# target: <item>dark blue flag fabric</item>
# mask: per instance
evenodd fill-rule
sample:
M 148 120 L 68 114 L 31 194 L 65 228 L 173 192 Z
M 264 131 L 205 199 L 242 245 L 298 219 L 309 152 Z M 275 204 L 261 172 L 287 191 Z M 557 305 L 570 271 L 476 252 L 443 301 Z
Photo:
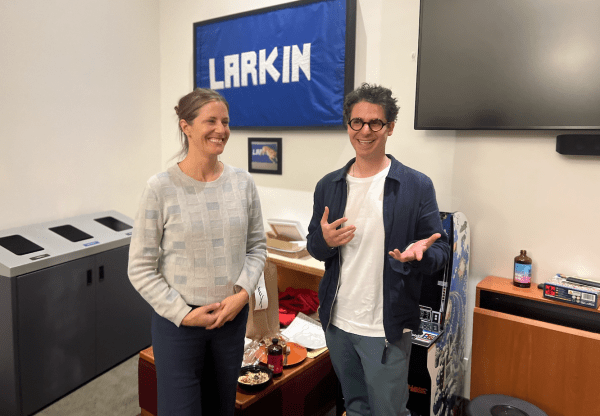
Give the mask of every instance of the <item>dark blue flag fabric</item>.
M 267 9 L 261 13 L 243 15 L 195 23 L 194 28 L 195 87 L 216 89 L 229 101 L 231 127 L 282 127 L 339 126 L 343 124 L 342 108 L 345 90 L 346 34 L 346 0 L 327 0 L 278 9 Z

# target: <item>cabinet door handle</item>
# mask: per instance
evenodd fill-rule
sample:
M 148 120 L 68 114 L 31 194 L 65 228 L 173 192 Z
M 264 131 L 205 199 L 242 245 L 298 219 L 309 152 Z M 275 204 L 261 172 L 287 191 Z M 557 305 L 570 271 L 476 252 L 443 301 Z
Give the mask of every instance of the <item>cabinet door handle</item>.
M 87 284 L 88 286 L 92 284 L 92 270 L 90 269 L 91 270 L 87 270 Z
M 99 280 L 101 283 L 104 279 L 104 266 L 99 266 Z

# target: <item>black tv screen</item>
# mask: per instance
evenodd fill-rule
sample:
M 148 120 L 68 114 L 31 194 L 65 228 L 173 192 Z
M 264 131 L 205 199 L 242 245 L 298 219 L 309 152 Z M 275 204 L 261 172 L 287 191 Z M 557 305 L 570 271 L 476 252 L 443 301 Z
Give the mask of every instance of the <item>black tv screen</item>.
M 454 129 L 458 130 L 475 129 L 487 130 L 502 129 L 569 129 L 600 130 L 600 0 L 421 0 L 415 119 L 415 129 Z

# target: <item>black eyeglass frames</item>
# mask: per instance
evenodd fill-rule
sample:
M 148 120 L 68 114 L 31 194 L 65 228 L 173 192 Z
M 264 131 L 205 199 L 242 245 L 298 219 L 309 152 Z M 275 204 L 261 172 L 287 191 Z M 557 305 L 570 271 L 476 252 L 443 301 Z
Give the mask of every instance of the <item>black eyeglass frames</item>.
M 370 121 L 364 121 L 359 118 L 354 118 L 349 121 L 348 124 L 353 131 L 359 131 L 363 128 L 365 124 L 368 124 L 371 131 L 376 132 L 381 130 L 385 125 L 389 124 L 379 119 L 375 119 Z

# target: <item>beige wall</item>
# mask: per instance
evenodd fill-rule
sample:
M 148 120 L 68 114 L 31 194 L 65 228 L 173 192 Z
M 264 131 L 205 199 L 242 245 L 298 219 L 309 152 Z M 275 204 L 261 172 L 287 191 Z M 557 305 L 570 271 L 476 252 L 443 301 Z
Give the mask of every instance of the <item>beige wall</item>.
M 389 13 L 383 0 L 358 0 L 355 85 L 365 82 L 384 84 L 393 88 L 398 98 L 401 109 L 395 131 L 388 141 L 387 150 L 404 163 L 428 174 L 433 179 L 441 208 L 451 205 L 451 175 L 454 147 L 454 133 L 436 134 L 433 139 L 431 133 L 415 132 L 412 128 L 416 59 L 411 55 L 417 48 L 416 20 L 408 18 L 418 13 L 418 2 L 406 2 L 412 9 L 410 15 Z M 304 192 L 312 193 L 318 180 L 328 172 L 344 165 L 354 154 L 345 131 L 328 132 L 302 131 L 253 131 L 233 130 L 222 159 L 225 163 L 247 169 L 247 137 L 281 137 L 283 141 L 283 172 L 282 176 L 255 174 L 254 178 L 261 191 L 261 199 L 268 212 L 277 213 L 280 219 L 301 215 L 300 221 L 307 224 L 310 219 L 311 210 L 298 213 L 297 209 L 290 210 L 282 196 L 285 190 L 298 191 L 297 199 L 304 198 Z M 162 0 L 161 4 L 161 84 L 163 149 L 162 160 L 164 168 L 172 163 L 171 158 L 179 149 L 176 119 L 173 108 L 179 98 L 193 88 L 192 37 L 192 24 L 196 22 L 284 3 L 280 0 L 265 0 L 253 2 L 252 8 L 244 0 L 230 0 L 216 5 L 212 2 L 180 1 L 176 3 Z M 393 42 L 384 40 L 383 36 L 390 36 L 383 30 L 391 16 L 409 21 L 411 30 L 401 29 Z M 391 22 L 391 27 L 400 27 L 397 22 Z M 408 42 L 401 40 L 407 35 L 411 36 Z M 394 5 L 392 10 L 398 10 L 398 5 Z
M 55 0 L 47 1 L 22 0 L 2 2 L 0 17 L 0 206 L 0 229 L 113 209 L 133 216 L 145 179 L 160 168 L 159 85 L 158 2 L 147 0 L 111 0 L 95 1 Z
M 3 3 L 0 19 L 0 92 L 0 229 L 113 208 L 133 217 L 145 179 L 168 165 L 168 160 L 178 150 L 176 117 L 173 108 L 179 98 L 192 89 L 192 23 L 250 10 L 249 1 L 165 0 L 96 1 L 54 0 L 45 1 L 23 0 Z M 358 0 L 356 84 L 365 81 L 391 86 L 401 106 L 397 127 L 388 142 L 388 150 L 404 163 L 431 176 L 436 187 L 440 210 L 464 212 L 471 224 L 470 319 L 476 283 L 489 274 L 512 277 L 512 259 L 520 249 L 527 249 L 534 261 L 534 281 L 540 282 L 557 272 L 577 274 L 584 277 L 600 277 L 599 245 L 594 232 L 600 229 L 599 204 L 600 159 L 592 157 L 566 157 L 555 153 L 555 132 L 450 132 L 413 130 L 419 0 Z M 296 218 L 306 224 L 310 218 L 312 189 L 320 177 L 345 163 L 353 154 L 345 132 L 276 132 L 234 131 L 222 159 L 227 163 L 247 169 L 247 136 L 283 137 L 284 175 L 255 175 L 266 217 Z M 251 8 L 261 8 L 284 2 L 277 0 L 254 0 Z
M 527 249 L 534 261 L 534 281 L 541 282 L 557 272 L 578 274 L 587 277 L 600 277 L 599 246 L 593 233 L 600 228 L 597 209 L 600 204 L 600 193 L 594 190 L 600 176 L 600 160 L 592 157 L 564 157 L 555 152 L 555 132 L 503 132 L 414 131 L 413 127 L 419 7 L 419 0 L 358 0 L 356 67 L 355 85 L 366 80 L 390 87 L 398 98 L 401 109 L 396 129 L 388 141 L 387 150 L 404 163 L 429 175 L 435 183 L 440 210 L 464 212 L 471 224 L 471 253 L 467 334 L 471 337 L 471 319 L 476 284 L 488 274 L 512 277 L 513 259 L 521 249 Z M 326 173 L 344 164 L 353 154 L 345 132 L 261 132 L 266 137 L 283 137 L 283 176 L 255 175 L 267 217 L 295 218 L 307 225 L 312 203 L 299 203 L 310 198 L 316 182 Z M 192 88 L 192 23 L 249 10 L 244 0 L 230 0 L 224 3 L 182 1 L 177 3 L 161 0 L 161 15 L 163 162 L 176 152 L 176 126 L 172 109 L 177 99 Z M 223 161 L 247 169 L 246 139 L 258 132 L 234 131 L 223 157 Z M 284 2 L 275 0 L 253 2 L 252 10 Z
M 598 280 L 600 276 L 599 244 L 595 234 L 600 228 L 599 210 L 600 194 L 597 190 L 600 179 L 600 158 L 594 157 L 562 156 L 555 151 L 555 132 L 461 132 L 457 134 L 455 160 L 453 172 L 453 197 L 456 209 L 466 213 L 471 225 L 471 258 L 468 318 L 472 317 L 475 295 L 475 285 L 488 274 L 512 278 L 513 258 L 524 248 L 533 261 L 533 279 L 537 283 L 545 281 L 557 273 L 577 275 Z M 469 320 L 467 335 L 471 338 L 472 324 Z
M 600 217 L 597 213 L 600 202 L 600 193 L 596 189 L 600 179 L 600 159 L 596 157 L 576 157 L 562 156 L 555 151 L 557 131 L 526 132 L 522 131 L 460 132 L 426 131 L 417 132 L 412 129 L 416 75 L 416 67 L 408 64 L 409 53 L 418 50 L 418 34 L 419 0 L 383 0 L 385 11 L 381 30 L 391 53 L 381 58 L 382 82 L 410 97 L 406 104 L 410 117 L 406 117 L 407 134 L 414 138 L 414 147 L 406 148 L 404 154 L 418 169 L 430 174 L 435 164 L 444 163 L 444 172 L 450 179 L 449 198 L 440 197 L 439 180 L 436 184 L 441 210 L 462 211 L 469 220 L 471 228 L 471 253 L 469 286 L 467 334 L 469 345 L 467 356 L 469 358 L 476 284 L 488 274 L 512 278 L 513 258 L 524 248 L 533 260 L 533 280 L 543 282 L 558 272 L 600 279 L 600 245 L 594 235 L 600 228 Z
M 238 0 L 217 3 L 208 1 L 202 2 L 185 0 L 177 2 L 161 1 L 161 71 L 162 129 L 163 149 L 162 160 L 165 167 L 173 162 L 172 157 L 179 149 L 176 118 L 173 108 L 180 97 L 193 89 L 193 51 L 192 24 L 196 22 L 275 5 L 284 2 L 275 0 L 266 0 L 254 1 L 251 8 L 246 1 Z M 259 186 L 307 191 L 312 191 L 317 180 L 332 166 L 338 166 L 351 155 L 348 150 L 342 158 L 341 154 L 346 146 L 347 136 L 343 131 L 325 133 L 319 132 L 299 132 L 247 131 L 235 129 L 232 133 L 226 149 L 221 158 L 225 163 L 247 169 L 247 137 L 283 137 L 283 176 L 255 175 L 255 180 Z

